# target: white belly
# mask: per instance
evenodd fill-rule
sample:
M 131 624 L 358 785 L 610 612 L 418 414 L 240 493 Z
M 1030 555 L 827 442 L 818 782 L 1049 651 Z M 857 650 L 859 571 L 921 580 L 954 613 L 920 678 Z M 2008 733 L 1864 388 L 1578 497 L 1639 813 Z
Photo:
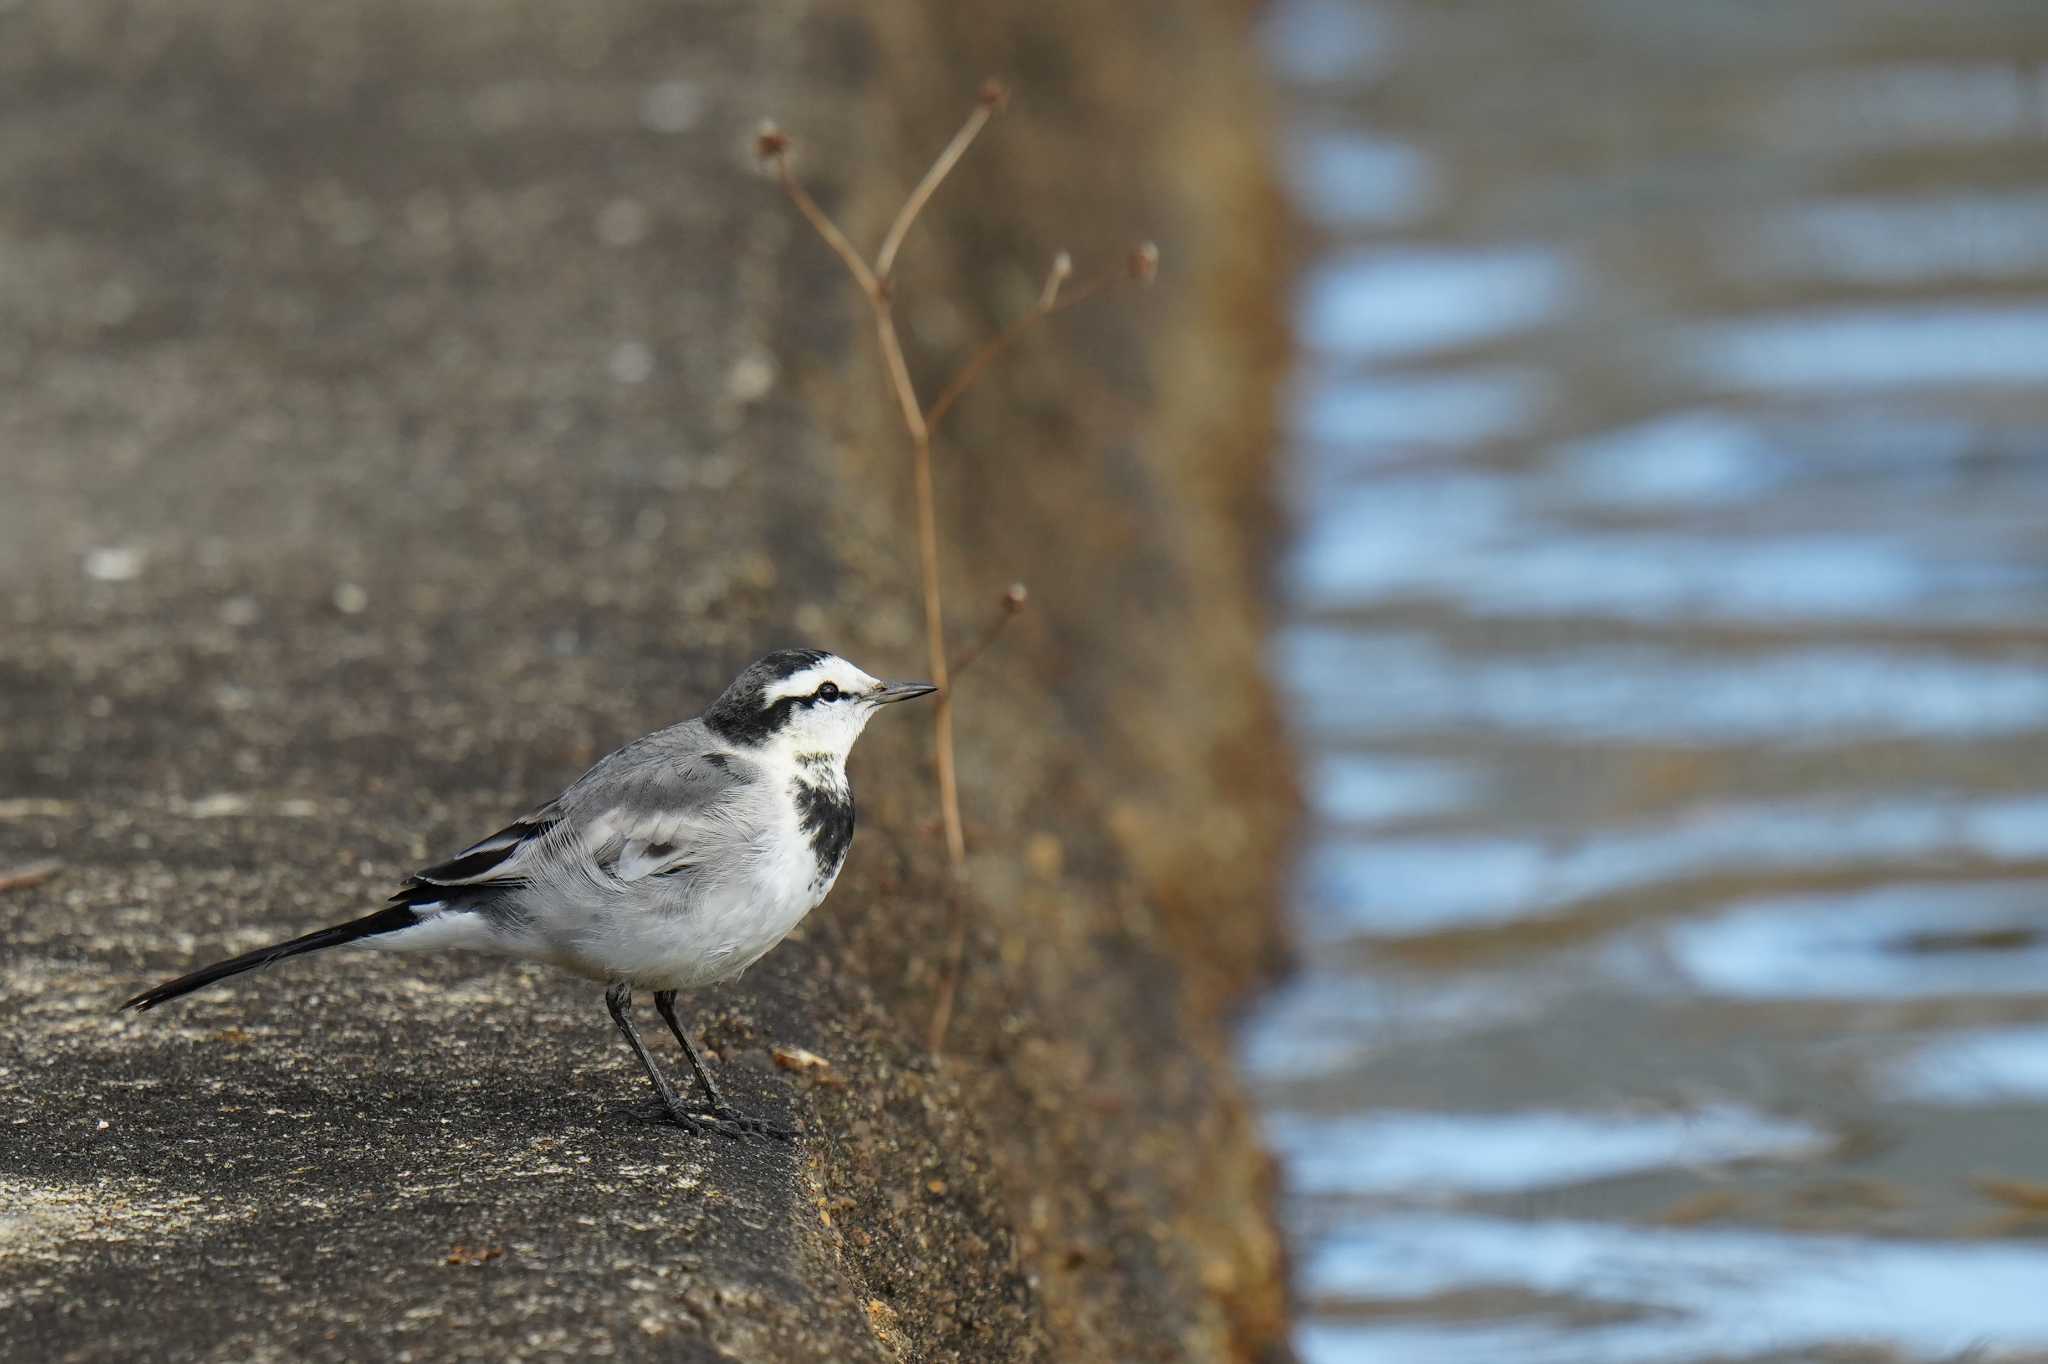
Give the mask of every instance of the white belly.
M 608 953 L 607 979 L 625 979 L 642 988 L 685 990 L 734 979 L 777 945 L 824 899 L 837 875 L 815 881 L 816 862 L 805 845 L 801 848 L 806 860 L 801 879 L 784 874 L 757 875 L 706 891 L 684 912 L 673 917 L 647 918 L 622 937 L 627 950 Z
M 824 873 L 792 806 L 778 801 L 750 840 L 724 848 L 700 865 L 723 870 L 715 877 L 704 872 L 611 885 L 598 894 L 552 893 L 547 904 L 536 904 L 529 928 L 535 954 L 584 976 L 607 982 L 624 980 L 640 989 L 687 990 L 735 978 L 779 943 L 824 898 L 836 880 L 838 865 Z

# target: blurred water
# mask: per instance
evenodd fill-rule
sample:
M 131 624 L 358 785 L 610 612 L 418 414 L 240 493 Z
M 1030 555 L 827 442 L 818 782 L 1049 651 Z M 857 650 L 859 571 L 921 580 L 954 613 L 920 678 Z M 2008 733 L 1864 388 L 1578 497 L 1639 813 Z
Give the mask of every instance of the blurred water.
M 1309 1362 L 2048 1358 L 2048 6 L 2033 0 L 1810 0 L 1798 5 L 1593 0 L 1275 0 L 1261 22 L 1290 114 L 1280 162 L 1317 245 L 1298 292 L 1287 620 L 1273 647 L 1309 764 L 1314 825 L 1298 881 L 1305 969 L 1251 1020 L 1243 1045 L 1287 1172 Z

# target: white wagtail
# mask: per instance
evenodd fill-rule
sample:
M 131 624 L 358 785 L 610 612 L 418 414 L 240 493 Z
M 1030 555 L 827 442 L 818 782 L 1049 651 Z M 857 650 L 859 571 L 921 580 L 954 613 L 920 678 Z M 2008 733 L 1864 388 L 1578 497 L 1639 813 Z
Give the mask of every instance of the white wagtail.
M 700 717 L 650 734 L 606 756 L 554 800 L 451 858 L 412 874 L 386 907 L 373 914 L 207 966 L 135 996 L 122 1006 L 142 1011 L 246 970 L 349 942 L 398 951 L 456 946 L 553 964 L 606 984 L 606 1005 L 674 1121 L 690 1131 L 790 1137 L 789 1129 L 733 1111 L 712 1081 L 675 1014 L 675 993 L 735 978 L 782 940 L 830 891 L 847 853 L 854 830 L 854 804 L 844 765 L 851 748 L 879 706 L 931 694 L 936 688 L 922 683 L 884 684 L 838 656 L 810 649 L 771 653 L 744 670 Z M 709 1103 L 685 1105 L 652 1060 L 630 1017 L 631 991 L 650 989 Z

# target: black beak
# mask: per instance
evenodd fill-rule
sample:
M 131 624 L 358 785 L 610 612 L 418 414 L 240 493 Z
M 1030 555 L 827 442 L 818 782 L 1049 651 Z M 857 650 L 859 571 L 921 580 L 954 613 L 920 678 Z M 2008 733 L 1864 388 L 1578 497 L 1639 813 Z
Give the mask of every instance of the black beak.
M 870 694 L 871 701 L 877 706 L 910 700 L 931 694 L 939 690 L 935 686 L 925 683 L 898 682 L 885 684 L 879 691 Z

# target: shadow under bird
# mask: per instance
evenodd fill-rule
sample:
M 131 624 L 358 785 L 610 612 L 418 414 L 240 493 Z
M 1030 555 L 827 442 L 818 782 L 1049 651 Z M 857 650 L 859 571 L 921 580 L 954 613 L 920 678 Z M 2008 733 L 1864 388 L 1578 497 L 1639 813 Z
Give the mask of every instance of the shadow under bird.
M 602 759 L 561 795 L 489 837 L 409 877 L 386 907 L 370 915 L 216 963 L 136 995 L 122 1006 L 143 1011 L 226 978 L 284 959 L 352 942 L 390 951 L 461 947 L 555 965 L 605 984 L 608 1011 L 650 1078 L 670 1118 L 689 1131 L 789 1138 L 789 1128 L 739 1113 L 725 1102 L 676 1015 L 676 992 L 734 979 L 781 941 L 829 893 L 847 853 L 854 830 L 854 801 L 844 766 L 851 748 L 879 707 L 935 692 L 924 683 L 883 683 L 836 655 L 811 649 L 771 652 L 745 669 L 700 717 L 646 735 Z M 635 988 L 650 990 L 704 1093 L 703 1103 L 684 1103 L 655 1064 L 630 1017 Z

